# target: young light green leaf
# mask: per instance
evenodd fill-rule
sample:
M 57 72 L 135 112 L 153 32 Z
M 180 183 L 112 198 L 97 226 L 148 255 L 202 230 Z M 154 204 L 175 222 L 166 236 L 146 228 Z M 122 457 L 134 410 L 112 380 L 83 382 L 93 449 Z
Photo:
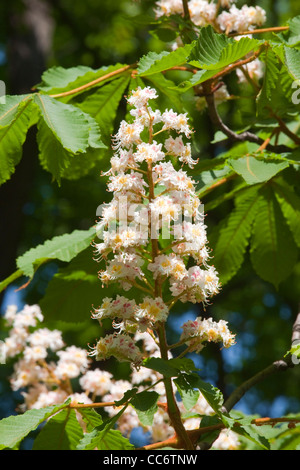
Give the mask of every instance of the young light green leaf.
M 170 69 L 175 66 L 179 66 L 186 63 L 189 55 L 195 44 L 191 43 L 179 48 L 174 51 L 170 52 L 164 51 L 160 53 L 150 52 L 146 55 L 141 58 L 139 62 L 138 68 L 138 72 L 139 76 L 147 76 L 161 72 Z
M 103 421 L 100 415 L 95 409 L 91 408 L 79 408 L 75 411 L 80 414 L 87 427 L 87 431 L 90 432 L 95 428 L 103 423 Z
M 198 388 L 208 403 L 215 412 L 217 414 L 222 414 L 221 409 L 224 402 L 224 398 L 222 392 L 216 387 L 211 384 L 204 381 L 196 374 L 190 374 L 185 376 L 185 379 L 189 382 L 190 386 L 194 388 Z
M 258 40 L 245 37 L 242 38 L 238 41 L 228 37 L 224 34 L 220 34 L 216 33 L 211 25 L 201 28 L 198 39 L 188 59 L 189 63 L 199 68 L 207 70 L 215 70 L 223 68 L 241 59 L 252 51 L 256 51 L 262 43 Z
M 90 144 L 90 118 L 88 121 L 84 113 L 74 106 L 62 103 L 47 95 L 35 94 L 35 102 L 38 106 L 42 117 L 51 132 L 54 140 L 57 139 L 65 150 L 74 154 L 79 153 L 84 153 Z
M 83 430 L 77 419 L 75 410 L 69 408 L 61 411 L 50 419 L 49 419 L 35 439 L 34 441 L 33 450 L 75 450 L 79 442 L 83 436 Z
M 190 410 L 197 402 L 200 395 L 200 394 L 199 390 L 192 388 L 190 383 L 189 382 L 186 378 L 186 374 L 180 374 L 175 380 L 174 378 L 174 382 L 180 395 L 182 399 L 183 404 L 186 410 Z
M 291 76 L 294 80 L 300 81 L 300 50 L 295 49 L 293 48 L 285 47 L 284 49 L 285 63 L 289 72 Z
M 62 410 L 68 406 L 67 401 L 64 404 L 54 405 L 39 409 L 31 409 L 20 415 L 13 415 L 0 421 L 0 449 L 9 448 L 13 448 L 27 436 L 30 432 L 34 430 L 43 422 L 61 410 Z
M 124 74 L 119 78 L 112 81 L 106 85 L 103 86 L 96 91 L 87 96 L 83 102 L 78 105 L 82 110 L 92 116 L 99 125 L 101 130 L 102 135 L 108 144 L 110 141 L 110 136 L 114 128 L 114 123 L 119 105 L 130 80 L 130 74 Z
M 120 63 L 109 66 L 104 66 L 98 69 L 94 69 L 85 66 L 81 66 L 66 68 L 59 66 L 55 66 L 45 71 L 42 76 L 42 82 L 37 87 L 37 89 L 45 93 L 54 95 L 67 92 L 73 90 L 77 90 L 76 94 L 86 91 L 85 85 L 90 84 L 89 89 L 101 86 L 109 80 L 113 80 L 124 72 L 126 72 L 128 67 L 126 64 L 118 64 Z M 72 98 L 73 93 L 69 96 L 64 96 L 64 100 Z
M 247 184 L 251 185 L 268 181 L 281 171 L 290 166 L 288 161 L 273 160 L 271 155 L 266 158 L 259 158 L 253 155 L 247 155 L 237 159 L 232 159 L 228 160 L 228 162 L 234 171 L 243 177 Z
M 112 429 L 115 424 L 123 414 L 126 408 L 125 406 L 113 417 L 104 422 L 100 425 L 96 427 L 92 432 L 86 433 L 77 446 L 77 450 L 92 450 L 96 448 L 99 450 L 132 450 L 134 447 L 127 438 L 123 437 L 120 431 Z
M 31 249 L 16 259 L 18 268 L 22 270 L 23 274 L 31 278 L 33 277 L 36 267 L 47 261 L 55 259 L 62 261 L 68 262 L 74 258 L 79 253 L 89 246 L 95 235 L 95 228 L 93 227 L 88 230 L 75 230 L 70 234 L 66 234 L 54 237 L 52 240 L 48 240 L 43 244 Z

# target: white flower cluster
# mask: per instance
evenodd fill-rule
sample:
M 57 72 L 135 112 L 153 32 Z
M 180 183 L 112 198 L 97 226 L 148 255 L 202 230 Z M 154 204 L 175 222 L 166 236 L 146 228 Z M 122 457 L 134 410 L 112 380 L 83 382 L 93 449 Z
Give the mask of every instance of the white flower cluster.
M 217 27 L 226 33 L 235 32 L 239 33 L 251 30 L 255 27 L 263 25 L 266 20 L 266 14 L 265 10 L 258 6 L 254 7 L 245 5 L 240 9 L 234 5 L 236 0 L 222 0 L 218 2 L 203 0 L 189 0 L 188 5 L 191 21 L 197 26 L 201 27 L 210 24 Z M 184 15 L 182 0 L 161 0 L 156 2 L 155 14 L 157 18 L 164 16 L 169 16 L 177 14 Z M 219 10 L 222 6 L 222 11 Z
M 11 386 L 13 390 L 20 390 L 24 398 L 24 403 L 21 407 L 23 412 L 27 409 L 37 409 L 56 404 L 60 404 L 71 398 L 72 403 L 92 404 L 96 401 L 105 403 L 104 410 L 111 418 L 119 412 L 120 407 L 111 405 L 116 401 L 122 399 L 125 392 L 135 387 L 140 392 L 150 387 L 153 383 L 153 390 L 160 395 L 159 402 L 163 405 L 166 401 L 165 391 L 162 380 L 162 376 L 157 372 L 144 367 L 137 369 L 132 367 L 132 373 L 128 380 L 115 380 L 110 372 L 98 368 L 92 369 L 85 350 L 72 346 L 66 347 L 63 341 L 61 331 L 41 327 L 43 316 L 39 307 L 26 305 L 19 313 L 16 306 L 9 306 L 4 316 L 9 328 L 9 334 L 3 343 L 7 346 L 7 357 L 14 361 L 14 372 L 11 378 Z M 149 435 L 150 442 L 158 442 L 174 436 L 174 430 L 170 422 L 165 406 L 159 406 L 151 426 L 142 425 L 134 408 L 129 405 L 118 421 L 118 429 L 125 436 L 130 438 L 133 429 L 140 428 Z M 183 422 L 187 430 L 198 429 L 201 420 L 200 416 L 213 414 L 213 411 L 201 393 L 199 399 L 191 411 L 194 416 L 199 414 L 199 418 L 188 418 Z M 136 333 L 134 341 L 142 343 L 141 349 L 150 356 L 159 357 L 159 347 L 151 336 L 145 333 Z M 221 433 L 214 446 L 223 450 L 227 448 L 233 449 L 235 435 L 229 436 Z M 77 379 L 77 390 L 73 392 L 71 379 Z M 180 401 L 179 406 L 182 412 L 186 411 Z M 85 424 L 79 419 L 85 433 Z M 119 305 L 126 307 L 121 299 Z M 235 441 L 236 449 L 240 445 Z M 32 348 L 35 352 L 29 352 Z
M 18 312 L 17 307 L 13 305 L 8 307 L 4 317 L 10 328 L 8 337 L 3 341 L 6 359 L 15 358 L 14 371 L 10 380 L 12 390 L 22 390 L 26 409 L 38 408 L 63 402 L 69 397 L 73 398 L 69 380 L 75 378 L 87 370 L 90 362 L 87 351 L 74 346 L 66 347 L 62 337 L 61 331 L 40 327 L 44 318 L 38 305 L 25 305 L 23 309 Z
M 97 234 L 101 233 L 102 243 L 94 243 L 97 261 L 106 260 L 106 269 L 99 272 L 99 279 L 106 285 L 117 281 L 125 291 L 129 291 L 132 287 L 145 293 L 140 303 L 119 295 L 115 298 L 105 298 L 100 307 L 94 310 L 92 317 L 101 321 L 105 318 L 112 318 L 114 327 L 120 332 L 101 338 L 90 354 L 100 359 L 113 355 L 121 361 L 128 360 L 139 365 L 142 357 L 132 341 L 131 334 L 135 331 L 155 330 L 157 326 L 168 319 L 168 307 L 163 298 L 155 292 L 155 282 L 169 284 L 169 296 L 184 302 L 208 302 L 210 297 L 218 293 L 219 285 L 218 275 L 213 267 L 208 267 L 209 251 L 207 247 L 206 227 L 203 222 L 200 202 L 197 196 L 194 182 L 183 169 L 174 169 L 178 162 L 193 167 L 197 161 L 192 158 L 190 143 L 184 142 L 183 138 L 189 138 L 192 132 L 186 114 L 179 114 L 172 110 L 161 111 L 150 108 L 149 101 L 158 97 L 155 89 L 148 87 L 137 87 L 127 99 L 133 121 L 129 123 L 122 121 L 118 131 L 113 138 L 114 155 L 111 160 L 111 168 L 106 174 L 108 178 L 108 190 L 114 194 L 111 203 L 106 204 L 97 227 Z M 161 248 L 160 238 L 168 240 L 169 248 Z M 157 249 L 153 255 L 153 243 L 157 243 Z M 159 135 L 160 142 L 154 139 Z M 186 268 L 189 260 L 190 267 Z
M 190 320 L 183 324 L 182 328 L 183 332 L 180 339 L 185 342 L 189 345 L 189 350 L 192 351 L 198 352 L 202 350 L 205 342 L 222 342 L 225 348 L 227 348 L 235 344 L 235 335 L 232 334 L 228 328 L 226 321 L 222 320 L 218 322 L 213 321 L 212 318 L 204 319 L 199 317 L 194 320 Z
M 234 33 L 244 33 L 249 31 L 248 37 L 251 37 L 251 31 L 256 28 L 261 26 L 267 21 L 266 12 L 261 6 L 251 6 L 243 5 L 240 9 L 234 4 L 237 0 L 222 0 L 218 2 L 203 0 L 189 0 L 188 3 L 191 21 L 198 27 L 212 25 L 215 30 L 220 33 L 222 32 L 227 34 Z M 260 80 L 263 76 L 264 70 L 262 62 L 257 58 L 253 61 L 237 70 L 239 82 L 244 83 L 248 80 L 245 74 L 249 74 L 250 78 L 256 81 Z M 182 1 L 176 0 L 162 0 L 157 2 L 155 11 L 156 17 L 167 16 L 177 14 L 184 15 Z M 220 104 L 229 98 L 229 94 L 225 85 L 214 93 L 216 104 Z M 197 107 L 201 110 L 207 106 L 204 98 L 197 99 Z M 178 46 L 178 42 L 172 46 L 175 50 Z M 235 39 L 238 40 L 243 36 L 236 36 Z

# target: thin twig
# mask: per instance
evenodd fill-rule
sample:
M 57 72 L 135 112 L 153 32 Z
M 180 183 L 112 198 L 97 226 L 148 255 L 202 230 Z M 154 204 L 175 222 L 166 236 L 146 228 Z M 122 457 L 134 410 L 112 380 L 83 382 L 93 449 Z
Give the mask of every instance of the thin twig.
M 260 146 L 264 144 L 264 140 L 252 133 L 248 131 L 243 132 L 238 134 L 229 128 L 222 120 L 217 110 L 213 93 L 211 91 L 212 81 L 210 80 L 203 84 L 208 111 L 210 118 L 213 124 L 227 136 L 231 141 L 236 142 L 244 142 L 248 141 L 256 144 Z M 275 153 L 281 153 L 290 152 L 293 150 L 289 147 L 284 145 L 273 145 L 269 143 L 266 148 L 271 151 Z
M 290 29 L 289 26 L 284 26 L 282 27 L 278 27 L 264 28 L 248 31 L 232 33 L 227 36 L 231 37 L 234 37 L 243 35 L 264 34 L 262 33 L 277 32 L 287 31 Z

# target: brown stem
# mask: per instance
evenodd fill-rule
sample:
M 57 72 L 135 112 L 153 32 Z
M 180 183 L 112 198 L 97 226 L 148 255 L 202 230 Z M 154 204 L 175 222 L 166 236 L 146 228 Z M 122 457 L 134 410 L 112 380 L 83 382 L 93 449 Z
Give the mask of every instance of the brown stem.
M 227 126 L 222 120 L 217 110 L 215 102 L 214 96 L 211 90 L 212 86 L 212 79 L 203 84 L 203 88 L 205 93 L 205 97 L 207 105 L 210 118 L 213 124 L 227 136 L 231 141 L 236 142 L 244 142 L 248 141 L 256 144 L 260 146 L 264 144 L 264 140 L 252 133 L 248 131 L 243 132 L 239 134 L 236 133 Z M 267 149 L 275 153 L 281 153 L 290 152 L 293 150 L 291 148 L 284 145 L 273 145 L 269 143 L 267 146 Z
M 285 26 L 283 27 L 277 27 L 263 28 L 250 31 L 249 30 L 247 31 L 236 33 L 229 34 L 229 37 L 242 36 L 240 35 L 259 34 L 272 32 L 276 32 L 287 31 L 290 29 L 289 26 Z
M 190 14 L 188 4 L 188 0 L 182 0 L 184 14 L 184 18 L 187 20 L 190 20 Z

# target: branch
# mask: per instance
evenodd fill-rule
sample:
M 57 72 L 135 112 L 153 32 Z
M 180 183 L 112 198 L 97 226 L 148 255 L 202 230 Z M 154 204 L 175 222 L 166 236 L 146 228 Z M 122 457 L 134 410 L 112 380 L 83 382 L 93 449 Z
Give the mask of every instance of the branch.
M 224 404 L 224 407 L 228 413 L 235 405 L 245 394 L 251 388 L 268 377 L 277 372 L 285 371 L 290 368 L 295 367 L 289 356 L 288 356 L 276 361 L 275 361 L 270 365 L 240 385 L 228 398 Z M 291 342 L 300 339 L 300 312 L 298 314 L 292 328 L 292 333 Z
M 213 124 L 227 136 L 231 141 L 240 143 L 248 141 L 256 144 L 260 146 L 264 145 L 264 140 L 252 133 L 247 131 L 237 134 L 226 125 L 222 120 L 218 113 L 217 108 L 215 103 L 214 94 L 212 93 L 211 86 L 212 83 L 211 80 L 203 84 L 204 92 L 210 118 Z M 275 153 L 281 153 L 290 152 L 293 150 L 289 147 L 284 145 L 273 145 L 269 143 L 266 147 L 269 150 Z
M 184 13 L 184 17 L 186 20 L 190 20 L 190 14 L 188 4 L 188 0 L 182 0 L 183 7 Z
M 251 34 L 251 35 L 255 34 L 259 34 L 272 32 L 276 32 L 287 31 L 290 29 L 289 26 L 285 26 L 281 27 L 278 27 L 264 28 L 253 30 L 250 31 L 250 30 L 242 32 L 229 34 L 228 36 L 230 37 L 234 37 L 243 35 L 247 35 Z
M 295 425 L 300 423 L 300 419 L 294 418 L 273 418 L 265 417 L 251 420 L 251 424 L 258 426 L 269 425 L 273 426 L 279 423 L 289 423 L 290 428 L 295 426 Z M 213 431 L 225 429 L 226 427 L 222 422 L 217 424 L 197 429 L 187 431 L 188 434 L 191 440 L 196 443 L 202 435 Z M 166 447 L 180 448 L 180 444 L 177 437 L 175 436 L 163 441 L 154 443 L 137 449 L 135 450 L 154 450 Z M 235 423 L 233 427 L 240 427 L 239 423 Z
M 272 363 L 272 364 L 256 374 L 254 376 L 243 383 L 238 387 L 235 390 L 224 403 L 224 407 L 228 413 L 235 405 L 236 405 L 245 394 L 249 390 L 257 384 L 264 380 L 268 377 L 272 375 L 276 372 L 282 371 L 286 371 L 291 365 L 287 360 L 282 359 Z

